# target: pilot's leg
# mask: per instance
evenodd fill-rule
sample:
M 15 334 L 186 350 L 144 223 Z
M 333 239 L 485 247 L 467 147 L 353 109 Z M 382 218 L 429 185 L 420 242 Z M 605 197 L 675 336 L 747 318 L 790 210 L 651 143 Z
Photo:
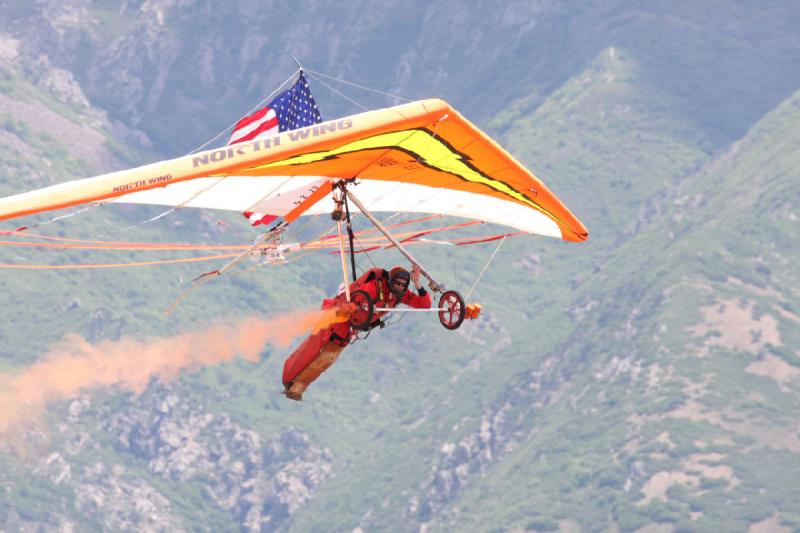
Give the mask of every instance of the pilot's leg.
M 304 340 L 286 360 L 284 364 L 282 379 L 284 386 L 288 388 L 298 375 L 314 360 L 318 357 L 329 340 L 332 333 L 332 329 L 328 328 L 310 336 Z
M 308 366 L 295 377 L 290 386 L 286 389 L 285 393 L 288 398 L 295 400 L 301 400 L 304 390 L 333 364 L 338 358 L 345 347 L 334 342 L 328 342 L 322 349 L 318 357 L 311 362 Z

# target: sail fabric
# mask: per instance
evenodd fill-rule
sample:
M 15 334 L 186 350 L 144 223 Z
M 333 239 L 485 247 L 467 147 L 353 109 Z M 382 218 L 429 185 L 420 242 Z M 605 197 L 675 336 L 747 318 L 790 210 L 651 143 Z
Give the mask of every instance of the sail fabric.
M 331 196 L 332 185 L 339 180 L 353 180 L 348 187 L 371 211 L 383 211 L 444 214 L 497 223 L 527 232 L 576 241 L 588 239 L 587 229 L 535 175 L 441 99 L 429 99 L 356 115 L 221 148 L 111 174 L 69 182 L 0 200 L 0 220 L 88 202 L 108 201 L 255 212 L 283 217 L 288 223 L 300 216 L 330 212 L 334 206 Z

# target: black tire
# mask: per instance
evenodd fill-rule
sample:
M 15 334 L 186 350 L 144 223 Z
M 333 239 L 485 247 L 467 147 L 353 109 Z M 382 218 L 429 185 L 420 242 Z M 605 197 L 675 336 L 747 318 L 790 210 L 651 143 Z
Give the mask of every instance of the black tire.
M 365 331 L 369 329 L 371 325 L 374 313 L 374 302 L 368 293 L 362 290 L 357 290 L 351 293 L 351 302 L 357 304 L 358 308 L 349 318 L 349 323 L 351 327 L 358 330 Z
M 439 308 L 446 310 L 438 313 L 441 324 L 448 330 L 454 330 L 459 328 L 464 321 L 466 309 L 464 301 L 460 294 L 456 291 L 450 291 L 444 292 L 439 301 Z

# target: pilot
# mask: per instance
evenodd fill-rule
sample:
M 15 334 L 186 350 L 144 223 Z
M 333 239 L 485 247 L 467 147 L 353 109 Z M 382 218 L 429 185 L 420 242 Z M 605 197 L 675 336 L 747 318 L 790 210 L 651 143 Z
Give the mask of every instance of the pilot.
M 349 322 L 339 322 L 308 337 L 285 361 L 283 373 L 284 394 L 291 400 L 301 400 L 305 389 L 336 361 L 344 348 L 351 342 L 357 332 L 351 326 Z M 357 290 L 365 291 L 371 297 L 375 308 L 394 308 L 401 303 L 410 307 L 427 309 L 431 307 L 431 297 L 420 283 L 420 272 L 417 265 L 413 265 L 411 272 L 400 266 L 395 267 L 388 271 L 380 268 L 371 268 L 349 286 L 351 294 Z M 346 301 L 343 293 L 334 298 L 323 300 L 322 309 L 335 308 Z M 381 319 L 388 311 L 374 313 L 370 328 L 381 325 Z M 409 290 L 409 286 L 412 281 L 416 289 L 416 293 Z

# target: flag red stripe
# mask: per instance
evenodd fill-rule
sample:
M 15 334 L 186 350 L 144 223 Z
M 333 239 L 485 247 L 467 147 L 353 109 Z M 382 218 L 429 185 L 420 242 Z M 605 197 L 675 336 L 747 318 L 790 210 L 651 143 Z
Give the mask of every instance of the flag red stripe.
M 252 226 L 256 226 L 262 224 L 268 224 L 277 219 L 279 217 L 276 215 L 268 215 L 270 214 L 263 215 L 259 213 L 255 213 L 247 211 L 242 214 L 248 219 Z
M 269 106 L 261 109 L 249 116 L 243 118 L 235 124 L 234 131 L 244 127 L 263 118 L 270 110 Z
M 278 218 L 276 215 L 265 215 L 259 219 L 255 221 L 251 221 L 251 225 L 254 226 L 265 224 L 268 224 L 272 222 Z
M 275 127 L 278 126 L 278 119 L 279 118 L 275 117 L 263 123 L 257 128 L 248 134 L 233 140 L 233 138 L 236 134 L 236 132 L 233 133 L 231 142 L 228 144 L 234 144 L 251 140 L 258 136 L 258 135 Z

